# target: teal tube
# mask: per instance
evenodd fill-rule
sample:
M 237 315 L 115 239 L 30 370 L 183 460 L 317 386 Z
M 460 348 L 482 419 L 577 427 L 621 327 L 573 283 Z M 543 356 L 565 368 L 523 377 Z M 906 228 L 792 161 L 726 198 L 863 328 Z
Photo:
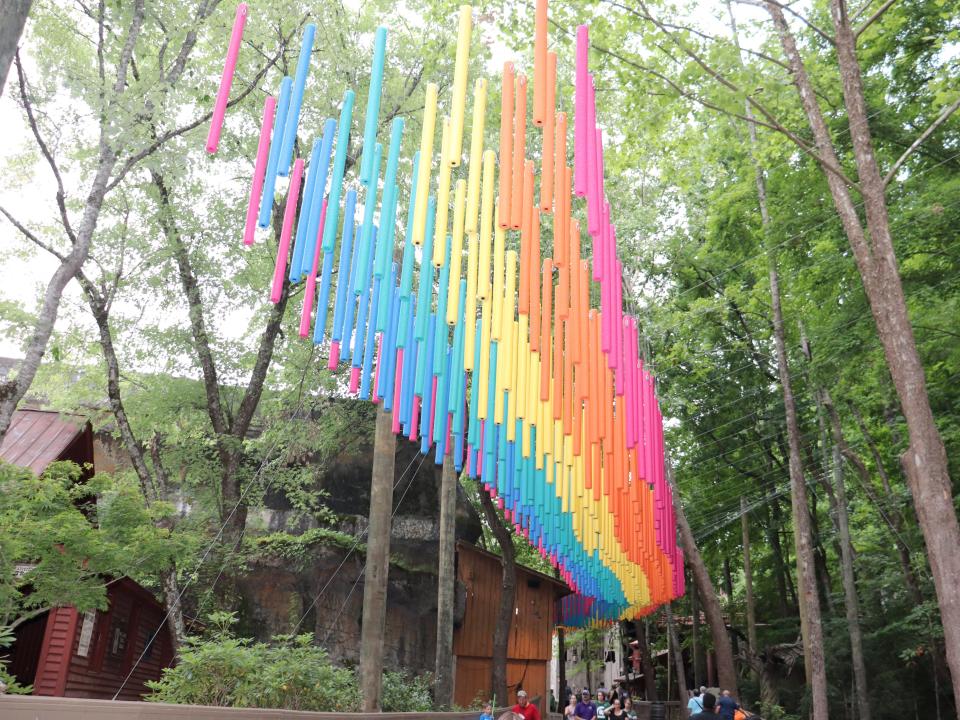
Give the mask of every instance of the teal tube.
M 377 28 L 374 43 L 374 51 L 365 121 L 364 143 L 360 169 L 360 180 L 363 185 L 370 186 L 374 177 L 372 160 L 370 150 L 375 144 L 383 82 L 387 33 L 387 29 L 382 26 Z
M 375 251 L 375 244 L 380 245 L 384 244 L 384 240 L 379 232 L 374 234 L 373 230 L 377 191 L 381 162 L 383 151 L 382 146 L 378 143 L 372 155 L 373 163 L 374 182 L 368 186 L 364 202 L 364 211 L 361 229 L 360 243 L 358 247 L 360 254 L 358 261 L 359 267 L 367 268 L 369 259 Z M 358 295 L 365 289 L 365 278 L 357 277 L 352 284 L 351 290 Z
M 436 201 L 435 196 L 430 196 L 428 200 L 426 231 L 420 254 L 420 269 L 418 281 L 418 313 L 423 308 L 428 308 L 432 306 L 432 300 L 434 269 L 431 261 L 432 255 Z M 420 315 L 414 329 L 414 339 L 423 340 L 426 333 L 426 323 L 424 318 Z
M 355 95 L 353 90 L 346 90 L 338 126 L 337 144 L 331 181 L 326 220 L 323 232 L 322 248 L 325 254 L 333 251 L 335 245 L 337 228 L 339 224 L 340 204 L 352 116 Z
M 378 245 L 375 264 L 375 276 L 382 277 L 386 274 L 389 265 L 393 258 L 393 253 L 396 219 L 396 209 L 398 197 L 398 188 L 397 179 L 399 158 L 401 147 L 404 122 L 403 118 L 395 118 L 392 125 L 391 138 L 384 178 L 384 189 L 381 207 L 381 224 L 383 237 Z M 413 166 L 414 189 L 416 181 L 419 153 L 414 155 Z

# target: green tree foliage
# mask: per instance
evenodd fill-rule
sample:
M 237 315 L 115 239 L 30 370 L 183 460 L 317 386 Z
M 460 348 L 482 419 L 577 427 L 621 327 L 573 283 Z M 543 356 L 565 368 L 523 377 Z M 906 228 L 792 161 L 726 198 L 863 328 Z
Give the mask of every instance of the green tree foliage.
M 217 613 L 209 617 L 211 630 L 207 638 L 189 637 L 176 666 L 165 670 L 161 680 L 147 683 L 154 693 L 146 698 L 153 702 L 334 712 L 356 712 L 360 706 L 356 673 L 351 669 L 334 666 L 323 649 L 313 645 L 313 635 L 278 637 L 269 645 L 235 637 L 231 628 L 237 618 L 229 613 Z M 386 712 L 422 712 L 432 708 L 428 680 L 423 677 L 410 677 L 401 672 L 384 672 L 382 709 Z

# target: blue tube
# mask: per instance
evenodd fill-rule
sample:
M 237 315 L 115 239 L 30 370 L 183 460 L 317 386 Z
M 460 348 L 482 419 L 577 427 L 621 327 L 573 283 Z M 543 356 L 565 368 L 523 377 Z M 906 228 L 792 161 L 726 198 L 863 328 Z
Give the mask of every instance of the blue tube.
M 436 347 L 447 348 L 449 332 L 445 319 L 447 310 L 447 299 L 450 277 L 450 263 L 446 263 L 441 267 L 437 299 L 437 316 L 443 320 L 434 330 L 438 336 L 435 351 L 434 363 L 435 367 L 443 364 L 443 354 L 445 350 L 438 351 Z M 448 258 L 452 240 L 448 234 L 446 241 L 446 250 Z
M 385 289 L 389 297 L 387 312 L 390 320 L 387 324 L 383 334 L 381 343 L 380 364 L 378 371 L 377 397 L 384 398 L 392 373 L 391 369 L 395 360 L 395 350 L 396 328 L 399 306 L 395 284 L 396 278 L 396 263 L 392 263 L 389 284 Z
M 413 177 L 409 208 L 408 208 L 403 255 L 400 287 L 402 296 L 410 297 L 412 290 L 412 282 L 415 257 L 415 251 L 412 238 L 412 233 L 414 214 L 414 202 L 417 190 L 417 171 L 419 163 L 419 150 L 413 157 Z
M 372 321 L 367 324 L 366 335 L 364 344 L 363 363 L 361 377 L 361 385 L 359 394 L 359 398 L 364 399 L 370 399 L 370 388 L 372 380 L 372 375 L 373 359 L 375 351 L 375 337 L 376 333 L 374 324 Z M 375 308 L 379 300 L 381 281 L 378 277 L 373 282 L 370 304 L 371 308 Z
M 327 318 L 329 313 L 329 305 L 332 274 L 332 270 L 334 262 L 334 253 L 331 251 L 324 253 L 320 288 L 318 300 L 316 320 L 314 330 L 313 341 L 315 345 L 321 344 L 324 340 L 326 329 Z
M 375 144 L 384 71 L 387 28 L 380 26 L 376 31 L 374 45 L 374 51 L 366 112 L 363 153 L 360 170 L 360 182 L 365 185 L 372 185 L 373 176 L 369 150 Z
M 349 292 L 349 285 L 346 293 L 346 300 L 341 331 L 341 359 L 345 362 L 350 362 L 352 355 L 352 344 L 357 341 L 353 338 L 354 322 L 354 316 L 356 309 L 358 298 Z M 349 278 L 352 283 L 352 278 L 356 276 L 357 272 L 358 253 L 356 244 L 354 244 L 352 255 Z
M 409 424 L 412 419 L 412 410 L 414 394 L 414 388 L 419 351 L 419 343 L 412 343 L 403 351 L 405 352 L 402 383 L 400 416 L 402 424 Z M 413 313 L 408 314 L 408 323 L 413 323 Z
M 355 345 L 352 355 L 352 367 L 361 368 L 363 364 L 363 360 L 365 353 L 367 326 L 367 321 L 369 316 L 369 312 L 371 289 L 369 285 L 369 281 L 372 269 L 372 264 L 368 263 L 367 267 L 361 270 L 367 279 L 364 289 L 359 299 L 359 305 L 354 343 Z M 374 227 L 374 233 L 376 236 L 376 227 Z
M 494 417 L 495 411 L 495 382 L 488 382 L 487 405 L 487 416 L 484 426 L 484 449 L 483 474 L 485 481 L 492 484 L 492 480 L 486 478 L 494 478 L 496 472 L 493 468 L 496 449 L 496 441 Z M 491 342 L 489 350 L 489 368 L 490 378 L 496 378 L 497 356 L 497 342 Z
M 399 313 L 398 290 L 394 287 L 393 292 L 394 296 L 392 306 L 391 326 L 388 330 L 388 342 L 386 346 L 388 353 L 385 364 L 387 371 L 384 386 L 384 394 L 383 401 L 385 410 L 392 411 L 396 378 L 397 351 L 396 344 L 397 326 L 399 322 Z
M 305 25 L 290 105 L 290 109 L 287 115 L 277 170 L 277 174 L 284 177 L 288 175 L 292 159 L 307 75 L 309 70 L 310 58 L 317 26 L 311 22 Z
M 436 203 L 435 196 L 429 196 L 428 203 L 426 230 L 423 244 L 420 250 L 420 268 L 418 282 L 418 309 L 424 307 L 430 307 L 432 303 L 434 269 L 431 261 L 433 244 L 433 231 Z M 415 339 L 422 340 L 427 332 L 425 318 L 417 317 L 421 321 L 420 325 L 415 325 L 414 334 Z
M 421 415 L 419 425 L 421 440 L 421 453 L 425 454 L 429 453 L 429 425 L 431 417 L 432 381 L 433 333 L 429 333 L 426 339 L 426 346 L 421 354 L 422 359 L 418 367 L 418 376 L 422 367 L 423 374 L 427 379 L 427 385 L 421 396 Z M 432 326 L 436 318 L 435 314 L 429 314 L 428 323 Z
M 323 198 L 326 192 L 327 179 L 334 136 L 336 128 L 336 122 L 332 119 L 328 119 L 325 124 L 320 151 L 315 167 L 311 168 L 311 174 L 315 176 L 311 196 L 309 221 L 306 227 L 303 242 L 304 246 L 301 263 L 298 268 L 297 280 L 309 273 L 312 268 L 320 227 L 323 205 Z M 298 235 L 301 230 L 298 226 Z
M 457 414 L 458 410 L 462 420 L 465 392 L 463 385 L 464 369 L 464 353 L 465 319 L 463 315 L 459 314 L 454 330 L 453 344 L 454 354 L 453 369 L 456 379 L 456 384 L 450 395 L 448 406 L 448 411 Z M 460 278 L 458 292 L 460 300 L 464 300 L 466 291 L 466 279 Z
M 337 286 L 334 303 L 334 317 L 331 335 L 332 341 L 340 341 L 342 337 L 342 326 L 347 294 L 349 287 L 350 272 L 352 268 L 353 242 L 355 226 L 354 220 L 356 199 L 356 191 L 349 190 L 346 197 L 344 221 L 338 264 Z
M 444 356 L 444 372 L 438 375 L 438 388 L 435 412 L 435 424 L 437 445 L 436 449 L 435 462 L 438 465 L 442 464 L 446 451 L 447 428 L 449 415 L 446 408 L 450 391 L 452 374 L 452 351 L 446 342 L 444 344 L 447 348 Z M 438 314 L 439 324 L 445 324 L 445 318 Z
M 480 424 L 478 415 L 480 398 L 478 392 L 477 373 L 480 365 L 481 351 L 481 342 L 475 342 L 474 355 L 474 371 L 471 375 L 471 391 L 469 413 L 468 436 L 468 444 L 474 447 L 478 447 L 479 443 L 479 430 Z M 482 336 L 482 318 L 476 318 L 476 324 L 475 337 L 479 340 Z
M 299 281 L 302 277 L 301 266 L 305 245 L 304 239 L 309 221 L 311 204 L 314 187 L 318 173 L 315 169 L 317 165 L 321 147 L 321 140 L 318 136 L 314 141 L 307 170 L 307 175 L 301 202 L 293 255 L 289 271 L 289 279 L 291 283 Z
M 336 153 L 335 153 L 326 219 L 323 231 L 322 247 L 324 252 L 331 252 L 335 244 L 336 232 L 339 222 L 339 206 L 342 189 L 355 94 L 353 90 L 346 90 L 338 126 Z
M 291 78 L 287 76 L 282 79 L 280 90 L 266 170 L 258 220 L 259 227 L 264 228 L 269 227 L 273 208 L 277 170 L 282 143 L 282 137 L 289 108 L 292 82 Z

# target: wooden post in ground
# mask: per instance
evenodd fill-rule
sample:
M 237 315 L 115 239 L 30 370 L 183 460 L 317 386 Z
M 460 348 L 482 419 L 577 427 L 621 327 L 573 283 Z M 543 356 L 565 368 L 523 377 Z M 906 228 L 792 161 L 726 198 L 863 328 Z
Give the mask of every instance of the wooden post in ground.
M 439 494 L 440 506 L 437 620 L 434 697 L 437 708 L 448 708 L 453 704 L 454 692 L 454 671 L 453 638 L 455 584 L 455 527 L 457 484 L 458 480 L 452 457 L 448 454 L 444 460 Z
M 387 587 L 389 564 L 396 440 L 391 428 L 391 414 L 383 410 L 381 405 L 378 409 L 376 419 L 370 503 L 360 649 L 360 686 L 363 712 L 378 712 L 381 708 L 382 677 Z

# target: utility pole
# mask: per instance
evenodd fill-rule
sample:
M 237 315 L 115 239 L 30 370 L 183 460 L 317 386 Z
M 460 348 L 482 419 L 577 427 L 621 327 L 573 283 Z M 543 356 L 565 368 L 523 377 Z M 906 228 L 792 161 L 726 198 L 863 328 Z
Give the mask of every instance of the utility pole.
M 396 437 L 392 431 L 391 413 L 383 410 L 382 405 L 377 410 L 371 483 L 370 503 L 360 649 L 360 686 L 363 712 L 379 712 L 381 708 L 382 674 L 387 590 L 389 563 L 396 445 Z
M 439 708 L 447 708 L 453 704 L 454 692 L 454 671 L 453 638 L 455 582 L 455 525 L 457 486 L 458 480 L 452 457 L 449 453 L 444 459 L 439 493 L 440 507 L 437 618 L 434 700 Z

